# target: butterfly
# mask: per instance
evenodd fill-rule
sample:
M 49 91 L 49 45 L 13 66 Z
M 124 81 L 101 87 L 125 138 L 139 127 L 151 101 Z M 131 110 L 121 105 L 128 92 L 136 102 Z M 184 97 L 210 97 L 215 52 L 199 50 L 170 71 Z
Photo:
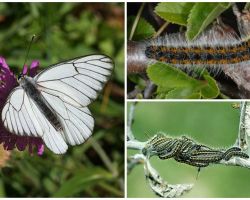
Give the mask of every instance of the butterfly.
M 69 145 L 76 145 L 84 143 L 92 134 L 94 126 L 94 120 L 87 106 L 97 98 L 98 93 L 102 90 L 104 85 L 110 77 L 114 65 L 111 59 L 104 55 L 90 55 L 77 58 L 49 66 L 48 68 L 40 72 L 33 78 L 23 74 L 19 75 L 18 80 L 19 86 L 13 89 L 9 95 L 2 111 L 2 121 L 4 125 L 10 132 L 20 136 L 32 136 L 42 138 L 47 147 L 56 154 L 62 154 L 66 152 Z

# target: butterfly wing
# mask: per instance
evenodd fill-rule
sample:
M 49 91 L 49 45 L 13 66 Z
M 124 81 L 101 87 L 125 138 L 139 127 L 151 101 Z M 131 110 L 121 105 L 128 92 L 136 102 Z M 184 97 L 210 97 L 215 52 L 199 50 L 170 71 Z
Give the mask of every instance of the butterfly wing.
M 54 65 L 38 74 L 35 78 L 36 83 L 40 90 L 52 95 L 57 96 L 64 101 L 74 106 L 80 107 L 84 107 L 90 104 L 94 100 L 95 100 L 99 91 L 102 90 L 103 86 L 107 81 L 112 72 L 113 66 L 112 60 L 108 57 L 104 55 L 91 55 L 87 56 L 78 58 Z
M 89 138 L 92 133 L 94 125 L 93 117 L 87 107 L 92 101 L 96 99 L 99 91 L 101 90 L 111 74 L 113 67 L 112 59 L 104 55 L 92 55 L 78 58 L 54 65 L 39 74 L 34 78 L 38 89 L 40 90 L 42 95 L 51 106 L 59 117 L 64 129 L 63 133 L 63 137 L 66 142 L 71 145 L 81 144 Z
M 66 152 L 67 148 L 68 147 L 63 138 L 61 133 L 56 131 L 54 127 L 51 124 L 40 111 L 33 100 L 27 96 L 25 92 L 22 87 L 16 87 L 9 96 L 4 107 L 2 111 L 2 121 L 5 127 L 12 133 L 22 136 L 30 136 L 41 137 L 45 143 L 47 147 L 57 154 L 61 154 Z
M 42 94 L 46 100 L 51 106 L 59 118 L 59 119 L 64 130 L 62 133 L 63 137 L 67 144 L 74 145 L 80 144 L 84 142 L 91 136 L 94 126 L 94 120 L 88 108 L 86 107 L 77 107 L 70 104 L 66 102 L 62 99 L 59 97 L 52 94 L 41 91 Z

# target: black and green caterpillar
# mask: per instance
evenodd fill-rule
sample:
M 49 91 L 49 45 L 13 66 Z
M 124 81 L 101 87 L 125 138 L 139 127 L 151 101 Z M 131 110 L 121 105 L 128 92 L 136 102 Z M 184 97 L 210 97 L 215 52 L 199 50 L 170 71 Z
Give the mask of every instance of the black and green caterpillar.
M 151 138 L 142 150 L 142 153 L 147 156 L 157 155 L 161 159 L 165 159 L 174 158 L 176 161 L 197 167 L 206 167 L 212 163 L 218 163 L 222 160 L 228 161 L 233 157 L 238 157 L 247 159 L 249 157 L 246 153 L 242 152 L 240 148 L 236 147 L 232 147 L 226 150 L 220 150 L 216 149 L 200 144 L 198 144 L 193 140 L 185 136 L 178 138 L 171 138 L 164 134 L 158 134 Z

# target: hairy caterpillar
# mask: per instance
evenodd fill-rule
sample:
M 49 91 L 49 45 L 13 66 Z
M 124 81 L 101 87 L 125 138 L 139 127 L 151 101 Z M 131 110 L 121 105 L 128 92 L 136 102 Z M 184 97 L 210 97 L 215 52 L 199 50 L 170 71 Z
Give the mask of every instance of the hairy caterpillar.
M 128 42 L 128 48 L 127 70 L 128 74 L 132 74 L 137 73 L 141 74 L 145 73 L 149 65 L 158 61 L 166 63 L 183 70 L 188 73 L 193 72 L 196 68 L 204 69 L 208 69 L 212 74 L 216 75 L 222 72 L 231 80 L 231 78 L 238 88 L 232 88 L 235 86 L 230 84 L 230 90 L 224 82 L 220 85 L 222 90 L 231 91 L 227 93 L 234 98 L 250 98 L 250 68 L 248 67 L 250 59 L 250 12 L 246 10 L 239 11 L 235 4 L 233 4 L 233 12 L 236 17 L 238 29 L 241 36 L 239 37 L 236 30 L 225 24 L 218 18 L 217 22 L 207 28 L 198 38 L 193 41 L 188 41 L 185 36 L 185 33 L 180 33 L 168 34 L 155 38 L 138 42 L 132 41 Z
M 171 37 L 160 37 L 155 40 L 149 41 L 153 44 L 147 44 L 145 50 L 145 54 L 147 58 L 179 66 L 194 65 L 208 67 L 219 65 L 232 65 L 239 64 L 242 62 L 246 62 L 250 60 L 250 41 L 240 41 L 228 34 L 226 38 L 218 38 L 216 33 L 210 32 L 212 36 L 210 40 L 205 40 L 206 36 L 201 36 L 200 39 L 196 40 L 193 42 L 187 42 L 182 34 L 171 35 Z
M 214 68 L 215 70 L 223 68 L 223 66 L 232 67 L 236 66 L 240 67 L 250 60 L 250 40 L 246 40 L 241 39 L 234 34 L 234 32 L 225 32 L 224 25 L 220 23 L 215 25 L 210 29 L 201 34 L 197 40 L 193 41 L 187 41 L 184 33 L 177 33 L 163 36 L 153 39 L 145 41 L 138 43 L 130 44 L 130 49 L 133 45 L 140 49 L 141 54 L 137 54 L 137 58 L 132 58 L 138 60 L 138 62 L 142 61 L 148 64 L 157 61 L 163 62 L 168 64 L 172 64 L 177 67 L 188 69 L 191 67 Z M 130 73 L 137 72 L 141 72 L 146 70 L 146 66 L 141 67 L 137 63 L 137 67 L 131 67 L 129 62 L 128 69 Z

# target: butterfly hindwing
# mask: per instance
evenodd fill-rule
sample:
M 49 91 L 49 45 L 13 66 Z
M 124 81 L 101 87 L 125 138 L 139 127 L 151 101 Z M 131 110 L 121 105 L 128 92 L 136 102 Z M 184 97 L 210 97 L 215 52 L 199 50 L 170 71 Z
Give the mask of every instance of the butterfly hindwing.
M 49 149 L 58 154 L 65 153 L 68 147 L 63 139 L 62 135 L 63 134 L 55 130 L 55 129 L 42 113 L 32 99 L 28 97 L 22 87 L 16 87 L 10 95 L 2 111 L 2 120 L 4 125 L 10 132 L 20 136 L 26 136 L 41 137 Z
M 67 103 L 63 101 L 60 97 L 52 95 L 43 91 L 42 94 L 45 98 L 47 102 L 49 102 L 51 106 L 59 117 L 61 122 L 64 129 L 63 134 L 64 139 L 68 144 L 73 145 L 80 144 L 86 141 L 92 133 L 94 125 L 94 121 L 92 116 L 90 112 L 87 107 L 77 107 Z

